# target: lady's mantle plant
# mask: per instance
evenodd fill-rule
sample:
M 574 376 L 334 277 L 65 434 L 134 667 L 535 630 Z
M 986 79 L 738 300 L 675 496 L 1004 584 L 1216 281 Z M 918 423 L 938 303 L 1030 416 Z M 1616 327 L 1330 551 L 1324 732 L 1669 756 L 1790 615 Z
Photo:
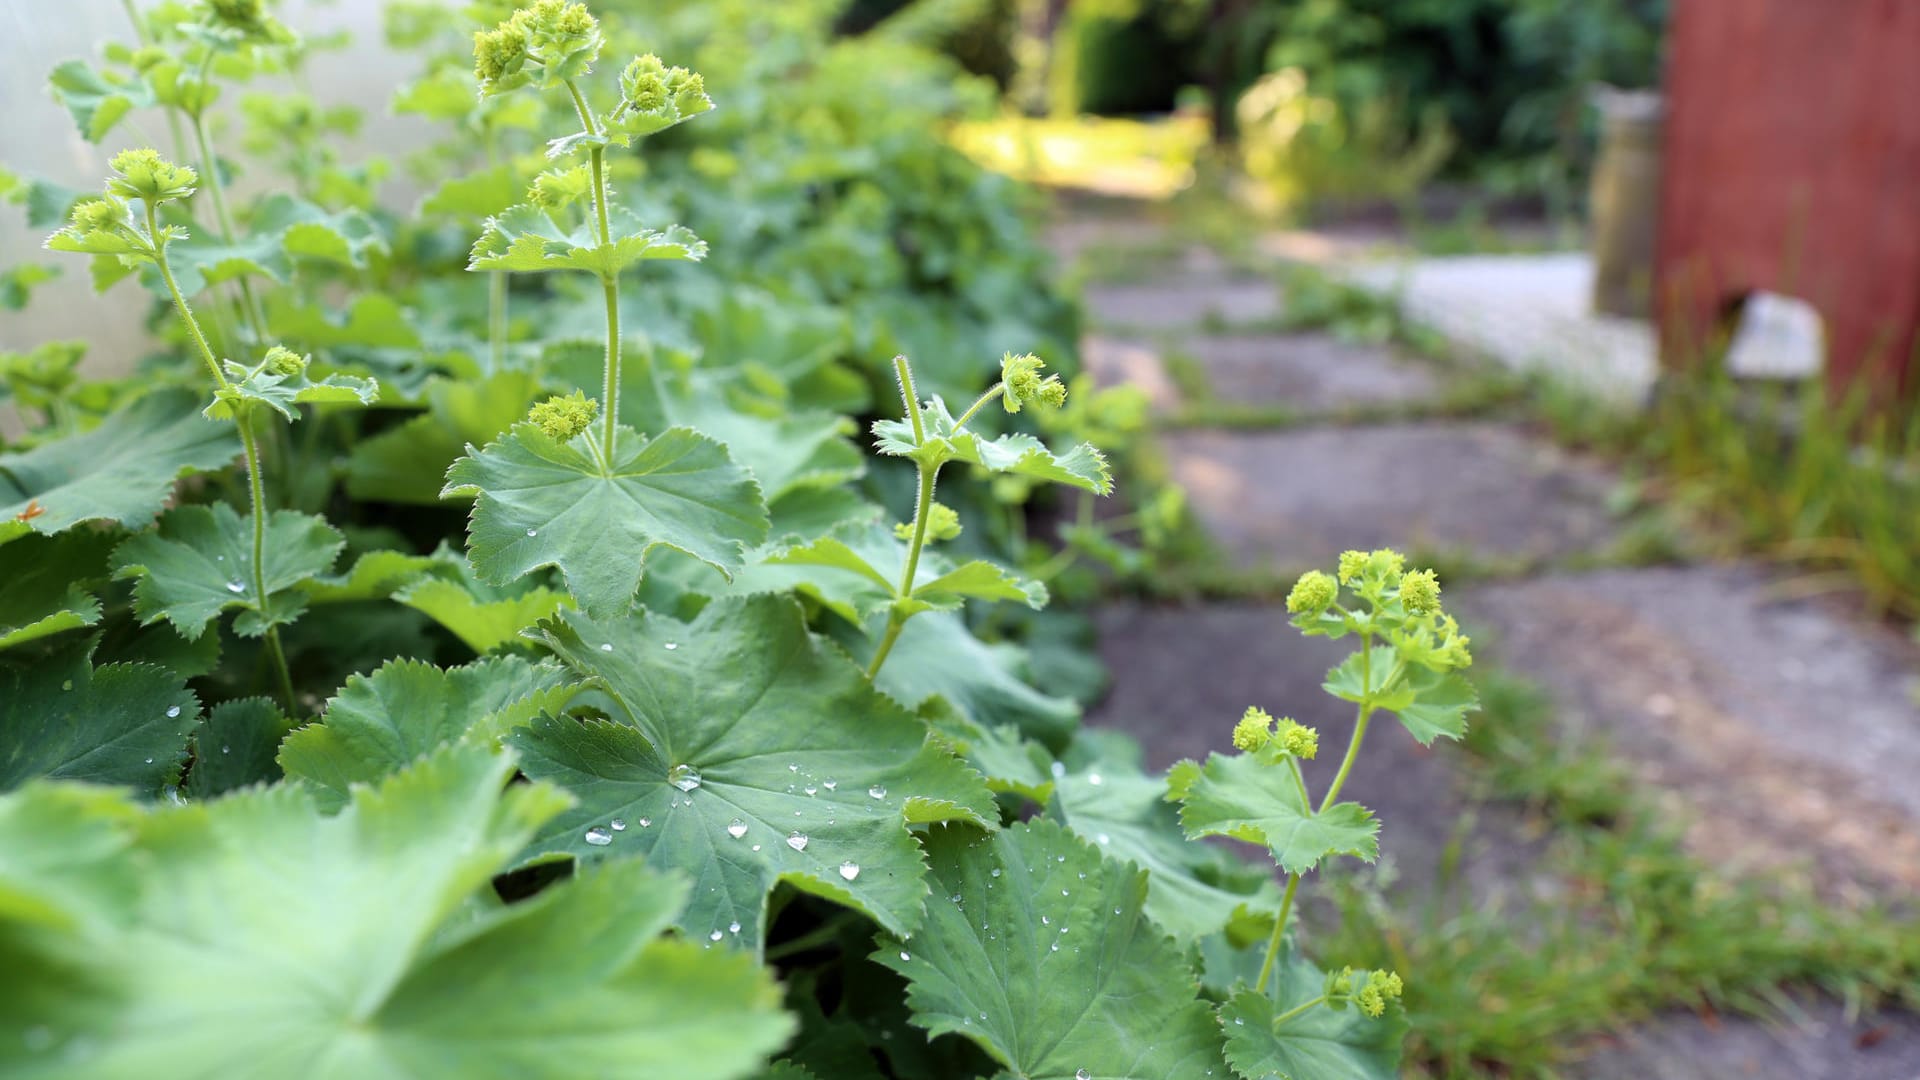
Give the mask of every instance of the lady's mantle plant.
M 439 62 L 400 95 L 407 109 L 460 127 L 430 161 L 478 170 L 443 180 L 411 223 L 370 215 L 372 170 L 342 166 L 310 101 L 250 98 L 243 114 L 299 133 L 268 147 L 292 189 L 229 203 L 212 137 L 223 86 L 299 66 L 310 47 L 252 0 L 163 3 L 137 19 L 142 45 L 56 71 L 57 95 L 96 140 L 132 111 L 159 110 L 198 168 L 142 148 L 117 154 L 104 191 L 73 199 L 29 182 L 29 202 L 66 220 L 47 246 L 89 256 L 102 288 L 125 280 L 171 311 L 161 358 L 127 384 L 79 380 L 80 346 L 53 343 L 0 365 L 34 429 L 0 463 L 0 943 L 13 976 L 0 991 L 0 1072 L 10 1076 L 745 1077 L 1391 1077 L 1404 1024 L 1400 974 L 1319 966 L 1293 912 L 1301 882 L 1331 856 L 1375 857 L 1379 822 L 1341 795 L 1374 717 L 1392 712 L 1420 742 L 1463 732 L 1469 653 L 1432 576 L 1381 550 L 1301 578 L 1287 605 L 1302 632 L 1358 641 L 1326 686 L 1357 710 L 1338 772 L 1315 798 L 1299 764 L 1320 754 L 1322 733 L 1251 708 L 1230 733 L 1235 752 L 1148 775 L 1122 740 L 1077 729 L 1078 707 L 1022 677 L 1019 647 L 980 636 L 993 601 L 1041 608 L 1047 588 L 1011 569 L 994 499 L 1064 486 L 1091 536 L 1091 501 L 1114 487 L 1105 456 L 1080 437 L 1115 419 L 1027 353 L 991 365 L 872 356 L 787 292 L 846 278 L 818 265 L 776 288 L 730 276 L 680 295 L 691 266 L 632 288 L 647 261 L 699 262 L 707 249 L 687 228 L 642 225 L 780 144 L 755 129 L 706 145 L 684 121 L 714 111 L 701 76 L 648 54 L 622 12 L 540 0 L 475 36 L 469 70 Z M 863 161 L 861 97 L 786 65 L 760 77 L 849 144 L 811 133 L 762 197 L 794 214 L 787 187 L 822 192 L 823 159 Z M 777 263 L 799 251 L 887 249 L 889 229 L 857 230 L 881 189 L 867 179 Z M 747 75 L 782 45 L 690 8 L 700 54 Z M 899 388 L 898 413 L 870 427 L 885 474 L 869 478 L 842 413 L 867 409 L 864 371 Z M 1284 881 L 1196 840 L 1218 834 L 1268 846 Z M 642 310 L 695 349 L 640 343 L 621 321 Z M 394 25 L 431 43 L 444 13 L 401 5 Z M 845 299 L 851 311 L 926 301 L 911 294 Z M 1073 555 L 1022 557 L 1014 563 L 1055 574 Z M 433 502 L 472 498 L 463 551 L 459 515 Z M 603 55 L 632 56 L 612 78 L 595 75 Z

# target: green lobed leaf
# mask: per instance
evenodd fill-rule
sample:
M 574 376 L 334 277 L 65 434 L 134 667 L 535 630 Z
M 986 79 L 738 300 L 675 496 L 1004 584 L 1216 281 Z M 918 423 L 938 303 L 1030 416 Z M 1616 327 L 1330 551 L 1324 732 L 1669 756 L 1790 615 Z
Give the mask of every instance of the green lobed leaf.
M 517 904 L 475 903 L 489 879 L 566 798 L 545 785 L 505 785 L 514 767 L 509 756 L 466 747 L 446 750 L 365 791 L 337 816 L 323 816 L 300 787 L 279 786 L 158 812 L 137 823 L 138 876 L 127 919 L 84 937 L 43 932 L 31 937 L 34 995 L 0 1000 L 0 1026 L 44 1031 L 45 1046 L 23 1051 L 19 1039 L 0 1046 L 0 1070 L 21 1077 L 150 1078 L 156 1067 L 185 1080 L 247 1075 L 379 1080 L 660 1075 L 709 1080 L 751 1076 L 792 1030 L 771 978 L 744 957 L 702 956 L 694 945 L 660 938 L 685 896 L 685 885 L 631 861 L 594 871 Z
M 1064 746 L 1076 727 L 1081 713 L 1078 703 L 1037 690 L 1021 678 L 1025 654 L 1020 647 L 1007 643 L 989 644 L 974 636 L 958 613 L 929 611 L 907 622 L 876 679 L 877 687 L 914 710 L 937 694 L 974 721 L 989 728 L 1012 724 L 1022 735 L 1057 749 Z M 875 617 L 863 631 L 849 630 L 838 636 L 858 662 L 867 662 L 876 646 L 884 619 Z
M 1147 914 L 1178 939 L 1192 940 L 1223 929 L 1243 906 L 1278 908 L 1280 896 L 1270 886 L 1255 894 L 1223 888 L 1214 877 L 1207 848 L 1183 841 L 1176 810 L 1165 801 L 1165 781 L 1110 762 L 1102 767 L 1063 774 L 1055 780 L 1054 797 L 1060 820 L 1078 836 L 1097 845 L 1109 857 L 1131 862 L 1148 871 Z
M 532 850 L 589 858 L 636 855 L 689 875 L 696 887 L 680 924 L 696 937 L 758 952 L 764 941 L 767 895 L 781 881 L 862 910 L 890 929 L 906 933 L 919 923 L 927 890 L 924 865 L 907 825 L 957 819 L 983 825 L 997 820 L 997 811 L 981 779 L 929 738 L 923 724 L 877 693 L 840 652 L 808 633 L 799 604 L 784 596 L 716 599 L 689 624 L 640 611 L 618 620 L 596 621 L 570 611 L 545 628 L 545 643 L 579 673 L 596 679 L 619 708 L 612 721 L 543 718 L 510 737 L 529 776 L 558 784 L 578 796 L 581 804 L 545 829 Z
M 618 429 L 613 460 L 601 459 L 598 427 L 561 444 L 526 422 L 484 449 L 472 449 L 450 468 L 442 496 L 477 496 L 470 520 L 470 554 L 480 579 L 502 586 L 545 566 L 558 567 L 581 606 L 596 617 L 618 614 L 627 607 L 642 578 L 646 554 L 658 545 L 675 548 L 728 574 L 742 566 L 746 550 L 764 540 L 770 524 L 755 481 L 730 459 L 723 445 L 687 428 L 670 429 L 650 440 L 623 426 Z
M 142 812 L 121 791 L 84 784 L 35 780 L 13 794 L 0 794 L 0 933 L 24 927 L 97 931 L 123 922 L 135 867 L 123 856 L 131 840 L 129 827 Z
M 1325 991 L 1326 977 L 1316 966 L 1295 954 L 1290 946 L 1282 955 L 1267 994 L 1239 989 L 1220 1009 L 1221 1024 L 1227 1035 L 1227 1056 L 1236 1073 L 1247 1080 L 1321 1080 L 1332 1076 L 1357 1080 L 1393 1080 L 1400 1075 L 1400 1047 L 1409 1028 L 1404 1009 L 1395 1002 L 1381 1018 L 1370 1018 L 1352 1005 L 1337 1010 L 1321 1005 L 1312 1007 L 1276 1026 L 1274 1020 L 1295 1007 L 1315 1000 Z M 1368 972 L 1355 971 L 1355 978 L 1363 983 Z
M 911 423 L 907 419 L 881 420 L 874 423 L 875 446 L 879 453 L 935 461 L 962 461 L 990 471 L 1033 477 L 1104 494 L 1111 493 L 1111 473 L 1103 453 L 1090 444 L 1080 443 L 1063 454 L 1057 454 L 1032 435 L 1011 433 L 990 440 L 968 429 L 956 430 L 956 422 L 942 399 L 936 395 L 921 409 L 926 441 L 916 444 Z
M 770 555 L 765 561 L 768 566 L 806 568 L 806 572 L 760 575 L 773 582 L 786 581 L 798 587 L 855 625 L 893 606 L 893 592 L 904 573 L 909 547 L 886 525 L 872 521 L 850 526 L 806 544 L 788 547 Z M 957 567 L 937 551 L 924 548 L 909 597 L 900 607 L 908 615 L 934 610 L 956 610 L 970 598 L 990 601 L 1013 600 L 1038 609 L 1048 601 L 1044 584 L 1020 578 L 1002 568 L 978 559 Z
M 574 604 L 571 597 L 541 584 L 516 591 L 513 587 L 494 587 L 470 580 L 453 581 L 440 578 L 427 578 L 415 582 L 395 594 L 395 600 L 425 614 L 461 639 L 475 653 L 484 654 L 521 641 L 522 631 Z
M 1478 698 L 1471 684 L 1459 674 L 1439 672 L 1411 663 L 1390 691 L 1383 692 L 1377 687 L 1400 662 L 1392 646 L 1373 646 L 1371 660 L 1366 662 L 1358 651 L 1329 671 L 1322 688 L 1332 695 L 1357 704 L 1370 700 L 1379 710 L 1392 712 L 1421 745 L 1428 746 L 1439 736 L 1459 740 L 1466 732 L 1466 715 L 1478 707 Z M 1367 678 L 1371 677 L 1375 688 L 1369 693 Z
M 979 1044 L 1017 1076 L 1037 1080 L 1197 1080 L 1228 1075 L 1211 1009 L 1198 1000 L 1192 972 L 1172 941 L 1144 914 L 1148 875 L 1129 865 L 1102 858 L 1097 850 L 1050 821 L 1038 820 L 1012 826 L 989 837 L 950 827 L 929 833 L 927 845 L 936 887 L 950 902 L 930 904 L 927 922 L 909 939 L 883 934 L 873 958 L 907 978 L 914 1023 L 934 1035 L 956 1034 Z
M 932 730 L 985 779 L 989 789 L 997 793 L 1012 793 L 1043 804 L 1052 792 L 1054 782 L 1050 772 L 1051 756 L 1038 745 L 1021 737 L 1017 729 L 1010 724 L 991 727 L 978 723 L 937 695 L 926 700 L 917 711 Z
M 30 532 L 57 533 L 87 521 L 111 521 L 133 530 L 145 527 L 163 510 L 179 476 L 227 467 L 240 453 L 239 441 L 229 425 L 211 424 L 201 417 L 198 396 L 190 390 L 168 388 L 147 395 L 109 416 L 93 431 L 48 442 L 21 453 L 0 453 L 0 544 Z
M 180 677 L 165 669 L 148 665 L 115 664 L 94 668 L 89 659 L 90 646 L 80 645 L 23 670 L 0 671 L 0 792 L 40 777 L 125 785 L 150 796 L 178 778 L 191 732 L 199 716 L 199 702 Z
M 440 747 L 454 742 L 489 743 L 540 712 L 560 710 L 577 690 L 577 681 L 552 663 L 534 664 L 515 656 L 501 656 L 446 670 L 416 660 L 394 659 L 370 675 L 354 675 L 326 706 L 321 720 L 291 733 L 278 748 L 278 763 L 288 776 L 312 784 L 317 802 L 326 810 L 346 804 L 352 784 L 373 782 L 397 772 Z
M 345 539 L 322 518 L 287 510 L 273 512 L 267 519 L 263 552 L 266 596 L 262 597 L 252 572 L 252 517 L 242 518 L 230 505 L 219 503 L 208 506 L 181 506 L 163 515 L 156 529 L 134 535 L 117 547 L 112 556 L 115 580 L 134 579 L 134 608 L 143 625 L 165 619 L 184 637 L 195 640 L 224 609 L 243 609 L 234 629 L 244 636 L 261 636 L 271 626 L 293 622 L 306 607 L 306 595 L 296 587 L 329 571 Z
M 193 761 L 184 789 L 195 798 L 207 799 L 254 784 L 275 781 L 282 775 L 275 755 L 293 725 L 270 699 L 256 697 L 230 700 L 215 706 L 193 736 Z
M 132 109 L 153 104 L 152 92 L 144 82 L 123 77 L 114 78 L 82 61 L 70 60 L 57 65 L 49 75 L 49 88 L 56 100 L 68 110 L 82 136 L 90 142 L 99 143 Z
M 1167 776 L 1168 798 L 1180 802 L 1180 821 L 1188 837 L 1223 836 L 1268 847 L 1279 866 L 1290 874 L 1309 871 L 1328 855 L 1347 854 L 1372 862 L 1378 857 L 1377 836 L 1380 824 L 1370 811 L 1356 803 L 1341 801 L 1317 813 L 1309 806 L 1289 762 L 1262 755 L 1210 755 L 1204 767 L 1190 760 L 1177 763 Z
M 662 231 L 642 227 L 630 211 L 618 206 L 611 211 L 612 241 L 602 245 L 591 222 L 583 222 L 571 230 L 561 227 L 545 209 L 531 204 L 515 205 L 490 218 L 470 254 L 468 269 L 527 272 L 579 270 L 610 278 L 637 262 L 657 260 L 700 260 L 706 256 L 707 245 L 683 226 L 673 225 Z
M 89 530 L 56 536 L 24 536 L 6 549 L 6 573 L 0 575 L 0 649 L 15 647 L 65 631 L 95 624 L 101 619 L 101 604 L 89 586 L 107 578 L 107 556 L 116 540 L 114 534 Z

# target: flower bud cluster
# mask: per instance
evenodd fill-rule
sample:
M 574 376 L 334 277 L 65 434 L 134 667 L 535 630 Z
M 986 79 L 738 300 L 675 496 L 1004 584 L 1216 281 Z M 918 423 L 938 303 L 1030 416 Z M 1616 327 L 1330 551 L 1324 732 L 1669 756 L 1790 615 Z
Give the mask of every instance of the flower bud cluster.
M 1233 730 L 1232 745 L 1244 753 L 1255 753 L 1270 747 L 1286 755 L 1302 759 L 1311 759 L 1316 756 L 1318 748 L 1318 730 L 1300 724 L 1289 717 L 1277 721 L 1267 712 L 1257 707 L 1249 707 Z
M 682 67 L 669 67 L 652 53 L 633 58 L 622 73 L 619 80 L 622 93 L 622 108 L 636 112 L 653 113 L 664 111 L 670 104 L 676 113 L 690 115 L 706 111 L 713 106 L 705 91 L 703 76 Z
M 533 69 L 538 69 L 542 85 L 556 85 L 559 81 L 585 74 L 597 58 L 603 43 L 597 22 L 583 4 L 557 0 L 539 0 L 518 10 L 491 30 L 474 34 L 475 71 L 483 96 L 503 92 L 534 82 Z
M 959 536 L 963 529 L 956 511 L 940 502 L 929 503 L 926 530 L 924 540 L 928 543 L 951 540 Z M 913 523 L 901 523 L 894 526 L 895 535 L 902 540 L 911 541 L 914 530 Z
M 152 148 L 123 150 L 110 161 L 110 167 L 119 175 L 109 178 L 107 186 L 109 193 L 126 198 L 137 198 L 156 203 L 189 197 L 195 191 L 199 179 L 194 169 L 167 161 Z
M 564 442 L 573 438 L 588 428 L 597 415 L 599 404 L 597 400 L 587 398 L 581 390 L 566 396 L 555 396 L 533 406 L 527 419 L 553 440 Z
M 275 345 L 269 349 L 263 358 L 262 369 L 277 376 L 288 377 L 299 375 L 307 369 L 308 359 L 284 347 Z
M 1056 375 L 1040 376 L 1045 362 L 1031 353 L 1018 355 L 1006 353 L 1002 362 L 1003 405 L 1008 413 L 1018 413 L 1026 404 L 1037 403 L 1056 408 L 1066 404 L 1067 388 Z

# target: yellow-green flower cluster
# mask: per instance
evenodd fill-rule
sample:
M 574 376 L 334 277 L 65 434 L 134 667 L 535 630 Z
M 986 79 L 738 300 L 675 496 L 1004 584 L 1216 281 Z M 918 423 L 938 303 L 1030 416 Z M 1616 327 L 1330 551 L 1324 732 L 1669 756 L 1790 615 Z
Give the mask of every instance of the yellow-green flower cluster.
M 589 166 L 581 165 L 568 169 L 549 170 L 536 176 L 527 196 L 529 202 L 549 211 L 564 208 L 590 196 L 592 185 L 592 172 Z
M 72 209 L 70 219 L 73 229 L 80 232 L 93 232 L 119 229 L 129 224 L 130 216 L 126 203 L 121 199 L 111 196 L 88 198 L 79 202 Z
M 705 111 L 712 107 L 704 89 L 704 81 L 702 76 L 683 67 L 669 67 L 654 54 L 646 54 L 633 59 L 621 73 L 620 82 L 624 106 L 638 112 L 659 112 L 671 102 L 677 112 L 691 114 Z
M 943 504 L 935 502 L 929 504 L 925 538 L 928 543 L 954 539 L 961 534 L 963 527 L 956 511 Z M 894 526 L 895 535 L 900 539 L 911 541 L 914 529 L 913 523 L 901 523 Z
M 1249 707 L 1235 726 L 1232 733 L 1232 746 L 1245 753 L 1253 753 L 1265 747 L 1272 740 L 1274 719 L 1270 714 L 1257 707 Z
M 1286 607 L 1289 613 L 1317 615 L 1327 610 L 1337 600 L 1338 586 L 1332 577 L 1318 570 L 1305 573 L 1297 581 L 1286 598 Z
M 1305 760 L 1311 760 L 1317 755 L 1318 745 L 1318 731 L 1288 718 L 1281 721 L 1275 739 L 1278 745 L 1291 756 Z
M 587 429 L 596 417 L 599 406 L 597 400 L 586 397 L 581 390 L 570 395 L 553 397 L 532 407 L 527 418 L 545 434 L 554 440 L 563 442 L 571 439 Z
M 1367 580 L 1396 580 L 1403 571 L 1405 559 L 1402 554 L 1391 549 L 1377 549 L 1371 552 L 1349 550 L 1342 553 L 1338 563 L 1338 576 L 1341 584 L 1356 586 Z
M 1399 598 L 1404 609 L 1410 615 L 1428 615 L 1438 611 L 1440 607 L 1440 587 L 1435 572 L 1429 569 L 1407 572 L 1401 577 L 1399 587 Z
M 518 10 L 490 31 L 476 32 L 474 39 L 475 70 L 483 95 L 503 92 L 531 82 L 528 66 L 541 68 L 547 86 L 587 73 L 603 45 L 597 22 L 583 4 L 557 0 L 537 0 L 533 5 Z
M 1002 359 L 1003 404 L 1008 413 L 1019 413 L 1025 404 L 1037 403 L 1056 408 L 1065 404 L 1068 391 L 1057 375 L 1040 375 L 1045 363 L 1032 353 L 1016 355 L 1009 352 Z
M 175 164 L 163 158 L 153 148 L 126 149 L 111 159 L 110 166 L 118 175 L 108 179 L 107 186 L 111 193 L 127 198 L 137 198 L 156 203 L 188 197 L 195 191 L 198 181 L 197 173 L 190 167 Z
M 1396 972 L 1374 971 L 1369 974 L 1366 984 L 1354 993 L 1353 999 L 1358 1008 L 1369 1017 L 1378 1018 L 1384 1014 L 1388 1002 L 1401 999 L 1404 988 L 1403 980 Z

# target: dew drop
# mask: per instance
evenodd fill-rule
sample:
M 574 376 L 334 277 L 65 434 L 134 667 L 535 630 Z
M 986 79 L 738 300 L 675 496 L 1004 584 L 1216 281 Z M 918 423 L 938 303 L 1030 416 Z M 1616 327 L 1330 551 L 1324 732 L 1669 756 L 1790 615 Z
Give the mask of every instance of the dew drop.
M 600 645 L 600 650 L 604 653 L 610 653 L 614 651 L 614 646 L 610 643 L 604 643 Z
M 1101 833 L 1097 835 L 1097 842 L 1102 845 L 1109 845 L 1111 841 L 1109 834 Z
M 910 961 L 911 958 L 909 953 L 903 950 L 899 954 L 901 961 Z
M 611 820 L 609 824 L 610 828 L 616 832 L 624 831 L 627 827 L 627 822 L 623 819 L 616 818 Z
M 533 537 L 537 536 L 537 529 L 530 528 L 526 530 L 526 535 L 529 537 Z
M 1088 781 L 1090 785 L 1098 786 L 1103 784 L 1103 778 L 1098 772 L 1088 774 Z
M 793 832 L 786 840 L 787 845 L 792 849 L 798 852 L 806 850 L 809 840 L 807 836 L 798 832 Z
M 587 830 L 583 837 L 588 844 L 595 846 L 605 846 L 610 844 L 613 838 L 610 831 L 596 826 Z
M 1056 761 L 1050 765 L 1050 773 L 1056 779 L 1063 778 L 1066 773 L 1066 767 L 1062 762 Z
M 1069 890 L 1063 888 L 1061 891 L 1063 897 L 1070 896 Z
M 1084 1068 L 1080 1068 L 1074 1073 L 1075 1080 L 1092 1080 L 1090 1072 Z
M 145 760 L 145 764 L 151 764 L 154 762 L 154 758 L 148 756 Z
M 647 817 L 638 818 L 638 823 L 641 828 L 649 828 L 652 823 L 651 819 Z
M 220 748 L 223 755 L 227 755 L 231 753 L 231 749 L 230 745 L 224 745 Z
M 877 800 L 886 798 L 887 790 L 884 786 L 878 785 L 874 785 L 867 790 L 870 797 Z
M 238 581 L 230 581 L 226 583 L 226 588 L 230 593 L 239 594 L 245 591 L 245 585 Z
M 743 838 L 748 830 L 748 825 L 741 819 L 735 818 L 730 822 L 726 828 L 727 833 L 735 839 Z
M 687 764 L 679 764 L 672 767 L 668 775 L 668 782 L 683 792 L 690 792 L 701 786 L 702 779 L 697 769 Z
M 817 786 L 810 784 L 803 788 L 804 793 L 810 797 L 815 796 L 818 790 Z
M 664 643 L 664 648 L 668 651 L 672 651 L 677 650 L 679 644 L 672 642 Z
M 717 929 L 710 933 L 709 937 L 711 941 L 717 942 L 723 939 L 723 933 L 721 930 Z
M 1059 949 L 1058 943 L 1054 943 L 1049 946 L 1049 952 L 1057 952 Z
M 737 935 L 741 929 L 741 925 L 737 920 L 729 923 L 728 929 L 729 933 Z
M 1044 915 L 1040 918 L 1043 925 L 1050 925 L 1050 917 Z
M 182 711 L 180 706 L 176 705 L 169 707 L 166 711 L 167 718 L 177 718 Z
M 791 763 L 787 766 L 790 772 L 797 772 L 799 766 L 795 763 Z
M 1002 872 L 1000 868 L 996 867 L 991 869 L 990 876 L 997 878 L 1001 876 Z
M 826 790 L 831 791 L 835 790 L 837 787 L 837 781 L 832 779 L 822 780 L 822 785 Z
M 752 845 L 751 850 L 754 852 L 758 852 L 762 850 L 762 845 L 755 843 L 757 844 Z
M 848 881 L 853 881 L 859 876 L 861 869 L 857 863 L 850 861 L 844 861 L 838 868 L 841 877 Z
M 1244 1019 L 1240 1018 L 1235 1018 L 1234 1022 L 1236 1026 L 1244 1026 Z

